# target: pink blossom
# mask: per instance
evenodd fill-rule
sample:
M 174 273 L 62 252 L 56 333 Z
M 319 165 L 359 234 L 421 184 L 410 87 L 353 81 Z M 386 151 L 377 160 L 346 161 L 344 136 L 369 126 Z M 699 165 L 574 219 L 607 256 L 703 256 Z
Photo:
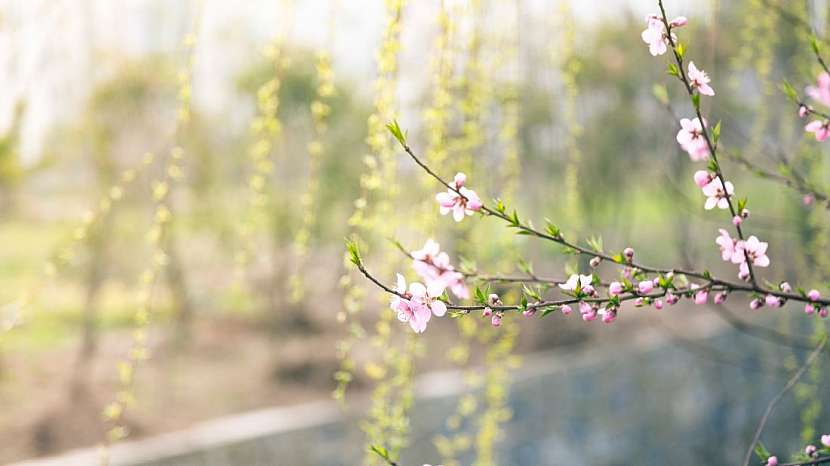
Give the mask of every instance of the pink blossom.
M 742 252 L 737 247 L 737 241 L 724 229 L 719 229 L 720 235 L 716 239 L 716 243 L 719 247 L 722 255 L 722 260 L 727 261 L 732 261 L 737 264 L 733 259 L 737 253 L 742 258 L 744 257 Z
M 813 445 L 807 445 L 804 451 L 807 456 L 813 457 L 817 455 L 817 449 L 818 448 Z
M 707 196 L 707 199 L 704 206 L 705 210 L 710 210 L 717 206 L 719 209 L 725 209 L 729 207 L 728 197 L 734 195 L 734 187 L 732 183 L 728 181 L 722 184 L 720 178 L 716 178 L 702 188 L 703 194 Z
M 568 305 L 563 305 L 561 308 L 561 313 L 566 316 L 571 314 L 572 312 L 572 308 Z
M 641 34 L 642 40 L 649 45 L 649 51 L 653 57 L 664 54 L 667 50 L 667 37 L 665 25 L 659 17 L 655 15 L 650 15 L 646 17 L 647 27 Z
M 442 283 L 453 292 L 454 295 L 460 299 L 469 299 L 469 290 L 464 280 L 464 275 L 454 269 L 446 252 L 441 252 L 439 244 L 431 239 L 428 239 L 423 248 L 410 253 L 413 259 L 413 267 L 420 277 L 427 283 L 437 281 Z
M 759 241 L 759 239 L 753 235 L 744 241 L 738 241 L 736 245 L 736 253 L 732 257 L 732 263 L 744 263 L 747 257 L 753 266 L 764 267 L 769 266 L 770 261 L 766 253 L 768 247 L 768 243 Z
M 700 290 L 694 294 L 694 303 L 698 305 L 702 305 L 707 303 L 708 299 L 708 291 L 706 290 Z
M 711 173 L 707 171 L 703 170 L 699 170 L 694 173 L 694 179 L 695 183 L 698 187 L 702 188 L 708 184 L 713 180 L 715 176 Z
M 593 307 L 589 307 L 590 310 L 588 312 L 582 313 L 582 319 L 587 322 L 593 321 L 596 320 L 597 316 L 597 309 Z
M 626 247 L 623 251 L 623 254 L 625 258 L 628 263 L 632 262 L 635 253 L 634 249 L 630 247 Z
M 608 293 L 611 296 L 616 296 L 620 295 L 623 291 L 623 285 L 619 282 L 614 281 L 609 284 L 609 288 Z
M 491 325 L 494 327 L 499 327 L 501 324 L 502 319 L 502 315 L 500 313 L 496 313 L 495 315 L 494 313 L 491 319 Z
M 817 78 L 817 86 L 808 86 L 805 90 L 806 94 L 826 106 L 830 106 L 830 75 L 823 71 Z
M 830 434 L 826 434 L 821 436 L 821 443 L 826 447 L 830 447 Z
M 782 292 L 786 293 L 790 293 L 792 291 L 792 287 L 789 283 L 785 281 L 786 282 L 782 282 L 779 284 L 779 288 Z
M 714 303 L 717 304 L 722 304 L 726 301 L 728 294 L 725 292 L 720 292 L 715 295 L 714 299 Z
M 670 22 L 670 26 L 673 28 L 677 28 L 685 26 L 688 24 L 688 20 L 685 16 L 680 16 L 675 18 Z
M 638 290 L 640 294 L 647 294 L 653 290 L 654 286 L 653 281 L 649 280 L 643 280 L 645 281 L 640 281 L 638 284 Z
M 740 226 L 743 221 L 742 217 L 737 215 L 733 217 L 732 221 L 733 225 L 738 226 L 739 224 Z
M 809 304 L 809 303 L 805 305 L 804 312 L 809 315 L 811 315 L 815 313 L 815 307 L 813 304 Z
M 709 156 L 709 150 L 707 142 L 703 135 L 703 128 L 706 124 L 705 119 L 702 124 L 699 118 L 695 118 L 691 120 L 684 118 L 680 120 L 681 130 L 677 133 L 676 140 L 689 155 L 693 161 L 707 160 Z
M 690 81 L 690 84 L 693 89 L 697 89 L 700 94 L 710 96 L 714 96 L 715 92 L 709 84 L 710 79 L 704 71 L 697 68 L 691 60 L 688 65 L 688 77 Z
M 781 299 L 778 297 L 774 295 L 768 294 L 765 298 L 765 304 L 770 307 L 776 308 L 781 306 L 782 304 Z
M 803 104 L 802 103 L 799 107 L 798 112 L 798 116 L 801 118 L 805 118 L 812 110 L 811 108 Z
M 397 312 L 398 319 L 402 322 L 408 322 L 410 326 L 416 333 L 420 333 L 424 331 L 431 316 L 430 308 L 421 302 L 415 300 L 414 291 L 424 287 L 419 283 L 411 283 L 408 291 L 405 279 L 401 274 L 397 274 L 397 282 L 395 291 L 405 296 L 403 297 L 394 295 L 390 303 L 390 308 Z
M 667 304 L 671 305 L 675 305 L 679 300 L 678 296 L 670 292 L 666 294 L 666 300 Z
M 816 140 L 820 142 L 830 137 L 830 120 L 815 120 L 805 125 L 805 131 L 814 133 Z
M 589 265 L 593 268 L 595 268 L 599 266 L 602 260 L 602 258 L 598 256 L 594 256 L 589 262 Z
M 664 306 L 662 299 L 656 299 L 654 303 L 654 306 L 656 310 L 662 310 Z
M 804 205 L 807 206 L 812 205 L 815 200 L 815 199 L 814 195 L 810 194 L 805 194 L 802 200 Z
M 482 314 L 484 317 L 488 317 L 492 316 L 493 312 L 493 310 L 489 307 L 485 307 L 483 310 Z
M 812 289 L 807 293 L 807 297 L 812 301 L 816 301 L 821 298 L 820 297 L 820 293 L 817 289 Z
M 827 308 L 826 307 L 822 307 L 819 312 L 819 316 L 822 318 L 827 318 L 829 313 Z
M 616 309 L 612 308 L 603 308 L 598 312 L 602 317 L 602 323 L 612 323 L 616 320 L 617 314 Z
M 752 310 L 756 310 L 762 307 L 764 303 L 761 299 L 756 298 L 750 301 L 750 307 Z
M 778 458 L 775 456 L 771 456 L 767 458 L 766 466 L 778 466 L 779 462 L 778 463 Z
M 557 285 L 563 290 L 568 291 L 575 293 L 582 291 L 589 287 L 589 291 L 593 289 L 592 284 L 593 279 L 593 275 L 582 275 L 572 274 L 566 282 L 566 283 Z
M 452 211 L 454 220 L 459 223 L 463 219 L 465 215 L 471 215 L 482 209 L 482 204 L 477 194 L 473 191 L 463 186 L 466 180 L 466 175 L 460 172 L 454 177 L 455 190 L 449 189 L 445 192 L 439 193 L 435 196 L 440 206 L 440 212 L 443 216 Z

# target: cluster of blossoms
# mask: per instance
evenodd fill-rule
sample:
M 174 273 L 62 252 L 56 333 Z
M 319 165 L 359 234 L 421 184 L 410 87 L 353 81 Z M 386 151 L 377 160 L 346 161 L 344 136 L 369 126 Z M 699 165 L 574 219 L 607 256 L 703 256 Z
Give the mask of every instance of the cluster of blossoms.
M 475 192 L 465 187 L 466 177 L 464 173 L 458 172 L 454 178 L 454 182 L 455 190 L 449 188 L 447 192 L 437 193 L 436 198 L 440 207 L 440 212 L 443 216 L 452 211 L 454 220 L 459 223 L 466 215 L 472 215 L 476 212 L 480 211 L 482 207 L 482 203 Z
M 409 323 L 412 329 L 417 333 L 423 332 L 432 316 L 441 317 L 446 314 L 447 308 L 441 297 L 448 288 L 459 299 L 469 299 L 469 291 L 464 280 L 464 275 L 454 269 L 446 252 L 442 252 L 438 243 L 429 238 L 421 250 L 412 251 L 413 267 L 424 283 L 414 282 L 407 287 L 406 280 L 401 274 L 397 274 L 397 283 L 394 291 L 403 296 L 394 295 L 389 306 L 396 312 L 400 321 Z
M 720 235 L 716 238 L 715 243 L 719 246 L 723 260 L 739 265 L 739 278 L 746 280 L 750 278 L 749 264 L 759 267 L 769 267 L 770 261 L 766 253 L 768 243 L 760 241 L 757 237 L 751 236 L 745 240 L 741 240 L 734 238 L 724 229 L 719 229 Z
M 803 451 L 803 457 L 801 454 L 797 461 L 808 461 L 812 464 L 815 459 L 820 458 L 821 454 L 827 455 L 830 454 L 830 434 L 826 434 L 821 436 L 820 440 L 823 447 L 823 449 L 811 444 L 806 446 Z M 764 466 L 779 466 L 779 461 L 778 457 L 773 455 L 766 458 Z
M 662 55 L 666 53 L 669 43 L 667 30 L 661 18 L 656 15 L 650 15 L 646 17 L 647 25 L 647 29 L 642 32 L 641 36 L 644 42 L 648 43 L 650 53 L 654 56 Z M 688 22 L 687 18 L 682 16 L 676 18 L 670 22 L 670 27 L 675 28 L 685 26 Z
M 808 86 L 805 91 L 808 96 L 825 106 L 830 108 L 830 75 L 823 71 L 818 77 L 816 86 Z M 805 131 L 813 133 L 817 141 L 821 142 L 830 137 L 830 120 L 825 119 L 814 120 L 808 123 L 805 127 Z M 814 112 L 811 106 L 803 104 L 799 108 L 799 116 L 803 118 Z

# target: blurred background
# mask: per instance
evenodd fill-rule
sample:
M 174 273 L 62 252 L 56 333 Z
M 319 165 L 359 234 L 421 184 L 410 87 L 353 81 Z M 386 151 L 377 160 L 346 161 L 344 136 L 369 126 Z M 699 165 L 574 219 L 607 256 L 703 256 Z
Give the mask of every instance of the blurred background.
M 395 271 L 416 278 L 394 241 L 413 251 L 434 237 L 458 267 L 493 275 L 533 272 L 556 277 L 589 269 L 584 260 L 475 216 L 458 224 L 438 214 L 433 195 L 441 189 L 400 152 L 382 125 L 395 117 L 408 132 L 411 147 L 447 178 L 462 170 L 483 200 L 499 197 L 538 226 L 548 217 L 572 239 L 600 238 L 608 251 L 632 246 L 643 263 L 704 269 L 732 278 L 734 267 L 721 261 L 714 240 L 727 218 L 722 212 L 706 212 L 691 173 L 699 169 L 676 144 L 677 119 L 693 113 L 682 88 L 666 74 L 666 57 L 652 57 L 639 36 L 657 3 L 644 0 L 592 2 L 561 0 L 310 1 L 0 0 L 0 409 L 0 463 L 77 452 L 47 464 L 97 464 L 102 454 L 116 464 L 380 464 L 365 450 L 370 443 L 403 455 L 401 464 L 737 464 L 765 407 L 826 330 L 826 321 L 805 317 L 795 303 L 779 310 L 750 311 L 741 297 L 719 307 L 680 305 L 663 311 L 625 307 L 614 326 L 554 314 L 542 320 L 508 316 L 498 330 L 476 316 L 436 319 L 418 337 L 388 309 L 388 300 L 344 262 L 344 237 L 357 238 L 369 269 L 392 285 Z M 721 120 L 725 171 L 753 211 L 748 230 L 770 244 L 771 267 L 762 271 L 763 279 L 816 286 L 829 280 L 830 215 L 821 203 L 804 204 L 804 194 L 745 169 L 746 162 L 769 173 L 800 172 L 820 191 L 828 182 L 825 148 L 810 137 L 778 86 L 785 78 L 801 92 L 820 72 L 809 45 L 813 33 L 825 44 L 829 5 L 823 0 L 667 1 L 668 16 L 688 16 L 691 24 L 678 32 L 691 60 L 710 74 L 717 95 L 702 104 L 711 122 Z M 830 431 L 825 353 L 780 406 L 763 439 L 774 452 L 788 453 Z M 619 272 L 604 264 L 597 271 L 610 280 Z M 499 288 L 506 299 L 517 299 L 519 289 Z

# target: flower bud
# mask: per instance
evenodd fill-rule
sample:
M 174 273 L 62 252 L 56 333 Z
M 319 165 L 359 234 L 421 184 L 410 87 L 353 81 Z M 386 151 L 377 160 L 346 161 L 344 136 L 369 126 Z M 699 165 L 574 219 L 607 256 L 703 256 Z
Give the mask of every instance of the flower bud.
M 563 315 L 570 315 L 572 312 L 572 308 L 568 305 L 563 305 L 560 310 Z
M 817 454 L 817 448 L 813 445 L 807 445 L 804 450 L 805 454 L 806 455 L 810 457 L 815 457 Z
M 703 290 L 696 292 L 694 296 L 694 300 L 695 304 L 700 305 L 706 304 L 708 300 L 708 291 L 706 290 Z
M 750 277 L 750 274 L 748 270 L 740 270 L 738 275 L 739 279 L 740 279 L 744 281 L 748 281 Z
M 802 200 L 804 205 L 808 206 L 812 205 L 815 200 L 815 198 L 813 194 L 807 194 L 805 195 L 804 195 Z
M 733 225 L 737 226 L 741 224 L 743 220 L 741 216 L 736 215 L 736 216 L 733 217 L 732 220 Z
M 792 290 L 791 286 L 788 282 L 784 281 L 786 282 L 782 282 L 779 284 L 779 288 L 782 292 L 786 293 L 790 293 Z
M 779 462 L 778 463 L 778 458 L 775 456 L 770 456 L 768 458 L 765 466 L 778 466 Z
M 762 307 L 764 302 L 757 298 L 753 299 L 750 303 L 750 307 L 752 310 L 756 310 Z
M 456 189 L 460 189 L 465 184 L 466 180 L 466 176 L 463 172 L 459 172 L 455 175 L 454 180 L 454 182 Z
M 816 301 L 821 298 L 820 297 L 820 293 L 817 289 L 812 289 L 807 293 L 807 297 L 812 301 Z
M 589 265 L 593 268 L 595 268 L 599 266 L 602 260 L 602 258 L 598 256 L 594 256 L 589 262 Z
M 652 291 L 654 287 L 653 281 L 649 280 L 643 280 L 645 281 L 640 281 L 638 285 L 638 289 L 639 293 L 644 294 L 646 294 Z
M 712 176 L 708 171 L 702 170 L 695 171 L 694 178 L 695 183 L 698 187 L 702 188 L 711 182 Z
M 800 118 L 804 118 L 809 114 L 810 110 L 806 105 L 802 104 L 799 107 L 798 111 L 798 115 Z
M 657 310 L 662 310 L 664 306 L 663 301 L 662 299 L 656 299 L 654 303 L 654 308 Z
M 679 300 L 678 296 L 670 292 L 666 294 L 666 300 L 667 304 L 671 305 L 675 305 Z
M 491 306 L 498 306 L 503 305 L 503 303 L 498 295 L 494 293 L 493 293 L 488 296 L 488 304 Z
M 769 294 L 765 297 L 765 304 L 770 307 L 776 308 L 781 306 L 781 301 L 779 297 Z
M 623 285 L 619 282 L 614 281 L 609 284 L 608 294 L 611 296 L 616 296 L 620 295 L 623 291 Z
M 496 313 L 494 314 L 493 314 L 491 319 L 491 323 L 493 327 L 498 327 L 501 325 L 502 317 L 501 313 Z
M 628 247 L 624 249 L 623 253 L 625 260 L 629 263 L 633 261 L 634 253 L 634 249 L 630 247 Z
M 750 214 L 750 213 L 749 209 L 745 208 L 740 212 L 740 216 L 744 219 L 745 219 L 749 218 Z
M 826 434 L 821 436 L 821 443 L 826 447 L 830 447 L 830 434 Z
M 613 323 L 616 319 L 617 313 L 615 309 L 609 308 L 604 308 L 600 310 L 600 314 L 602 315 L 602 319 L 603 323 Z
M 484 317 L 488 317 L 492 316 L 493 312 L 491 308 L 489 307 L 485 307 L 482 313 L 482 314 Z
M 819 312 L 819 316 L 822 318 L 827 318 L 828 316 L 828 310 L 825 306 L 825 308 L 821 308 Z
M 815 313 L 815 307 L 813 304 L 809 304 L 809 303 L 805 305 L 804 311 L 807 315 L 811 315 Z
M 726 301 L 728 294 L 725 292 L 720 292 L 715 295 L 714 299 L 714 303 L 717 304 L 722 304 Z
M 641 297 L 638 297 L 634 302 L 635 306 L 640 307 L 644 305 L 645 303 L 645 299 Z
M 680 16 L 675 18 L 669 23 L 671 27 L 676 28 L 682 27 L 687 25 L 688 24 L 688 20 L 685 16 Z
M 531 317 L 536 314 L 537 310 L 535 307 L 529 307 L 523 311 L 523 316 L 527 317 Z

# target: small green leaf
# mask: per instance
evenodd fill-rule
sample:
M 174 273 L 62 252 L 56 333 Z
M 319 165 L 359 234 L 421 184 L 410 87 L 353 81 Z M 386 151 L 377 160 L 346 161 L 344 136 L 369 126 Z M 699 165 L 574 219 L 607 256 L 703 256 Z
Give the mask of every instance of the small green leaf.
M 482 291 L 479 287 L 475 287 L 475 298 L 477 303 L 485 305 L 486 303 L 486 299 L 483 292 Z
M 795 89 L 787 80 L 783 80 L 780 87 L 782 91 L 791 101 L 796 102 L 798 101 L 798 95 Z
M 360 267 L 362 262 L 361 259 L 358 246 L 355 240 L 350 238 L 346 238 L 345 242 L 349 256 L 349 260 L 356 266 Z
M 389 456 L 389 452 L 384 447 L 376 445 L 370 445 L 369 450 L 388 462 L 393 462 Z
M 721 130 L 721 121 L 719 120 L 715 126 L 712 131 L 713 143 L 714 146 L 717 146 L 720 138 Z
M 761 462 L 767 462 L 767 461 L 771 455 L 770 453 L 763 443 L 759 440 L 755 446 L 754 451 L 759 458 Z
M 667 72 L 668 74 L 677 77 L 681 76 L 680 75 L 678 67 L 673 63 L 668 64 Z
M 698 112 L 700 108 L 700 94 L 694 93 L 691 98 L 694 107 Z
M 555 238 L 561 238 L 561 230 L 548 219 L 546 219 L 546 232 L 551 236 Z
M 683 58 L 686 50 L 684 45 L 683 44 L 678 42 L 676 46 L 675 50 L 677 54 L 680 58 Z
M 549 314 L 559 310 L 560 308 L 555 306 L 553 307 L 546 308 L 542 311 L 541 316 L 541 317 L 545 317 Z
M 814 36 L 812 37 L 811 38 L 811 46 L 813 50 L 813 51 L 818 57 L 820 54 L 819 43 L 815 36 Z
M 396 119 L 386 125 L 387 128 L 401 145 L 402 147 L 406 147 L 406 133 L 402 131 L 399 124 Z

